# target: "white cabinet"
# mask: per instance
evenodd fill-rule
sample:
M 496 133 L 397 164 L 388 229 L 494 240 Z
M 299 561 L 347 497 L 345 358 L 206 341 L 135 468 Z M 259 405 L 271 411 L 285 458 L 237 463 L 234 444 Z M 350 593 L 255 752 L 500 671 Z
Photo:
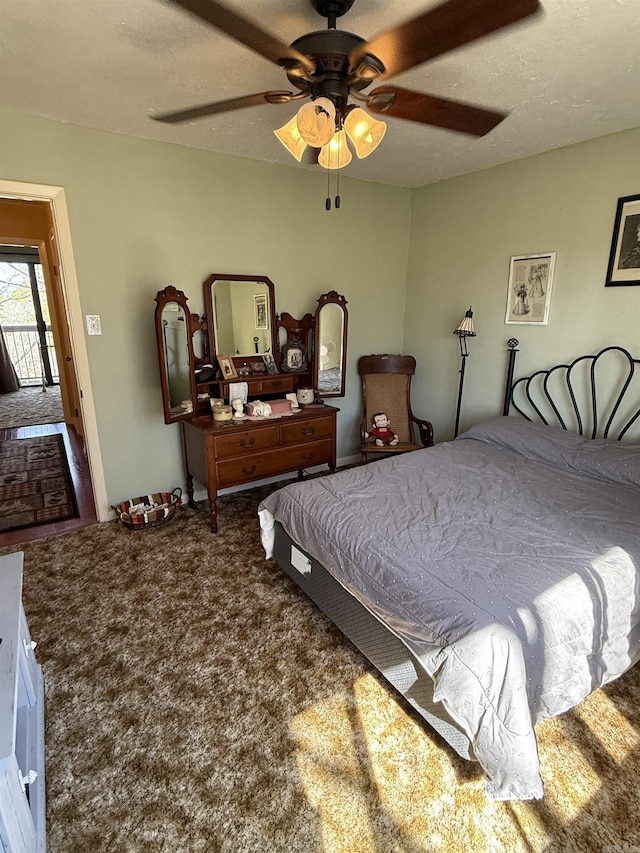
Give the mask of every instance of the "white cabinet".
M 0 852 L 5 853 L 40 853 L 45 850 L 44 708 L 44 686 L 41 668 L 37 663 L 21 600 L 23 554 L 16 553 L 0 558 Z

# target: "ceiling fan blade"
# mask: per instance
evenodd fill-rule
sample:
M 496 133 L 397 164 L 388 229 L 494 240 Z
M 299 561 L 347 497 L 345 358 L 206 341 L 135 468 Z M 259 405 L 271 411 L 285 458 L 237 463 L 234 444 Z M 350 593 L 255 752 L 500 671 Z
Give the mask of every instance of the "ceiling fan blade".
M 368 109 L 383 116 L 389 116 L 435 126 L 479 137 L 485 135 L 507 117 L 508 113 L 489 110 L 468 104 L 392 86 L 381 86 L 369 93 L 367 103 Z
M 170 1 L 210 24 L 271 61 L 306 78 L 315 72 L 315 65 L 309 58 L 230 9 L 216 0 L 170 0 Z
M 439 5 L 379 35 L 372 40 L 356 47 L 350 54 L 350 71 L 360 76 L 382 79 L 391 77 L 463 45 L 478 39 L 540 11 L 542 7 L 537 0 L 447 0 Z M 367 63 L 367 54 L 376 57 L 386 66 L 382 74 L 376 73 L 375 65 Z
M 302 97 L 299 93 L 295 94 L 287 91 L 269 91 L 221 101 L 209 103 L 194 107 L 150 116 L 154 120 L 167 123 L 178 123 L 206 117 L 217 113 L 226 112 L 267 103 L 280 104 Z

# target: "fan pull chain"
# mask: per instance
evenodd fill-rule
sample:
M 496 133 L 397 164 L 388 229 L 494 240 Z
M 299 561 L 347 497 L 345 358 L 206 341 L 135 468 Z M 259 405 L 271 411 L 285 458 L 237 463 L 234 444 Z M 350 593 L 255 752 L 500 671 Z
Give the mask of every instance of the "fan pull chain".
M 336 193 L 334 201 L 335 209 L 339 209 L 341 205 L 341 200 L 339 187 L 340 183 L 340 166 L 336 170 Z M 325 209 L 330 212 L 332 205 L 330 191 L 331 167 L 327 171 L 327 195 L 325 203 Z M 329 153 L 329 157 L 331 157 L 331 150 Z M 329 160 L 329 167 L 331 164 L 331 160 Z M 339 151 L 336 156 L 339 158 Z

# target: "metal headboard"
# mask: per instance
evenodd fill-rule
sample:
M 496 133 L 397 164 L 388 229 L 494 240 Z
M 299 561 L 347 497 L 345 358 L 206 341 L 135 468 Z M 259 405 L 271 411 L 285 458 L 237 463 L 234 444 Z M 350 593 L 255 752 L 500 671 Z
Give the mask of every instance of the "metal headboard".
M 619 440 L 630 437 L 630 428 L 640 426 L 640 369 L 640 359 L 634 357 L 624 348 L 610 345 L 593 355 L 582 355 L 569 364 L 561 364 L 545 370 L 538 370 L 529 376 L 513 380 L 518 340 L 512 337 L 508 342 L 509 356 L 503 413 L 507 416 L 512 408 L 529 421 L 538 420 L 547 425 L 553 425 L 593 438 L 610 438 Z

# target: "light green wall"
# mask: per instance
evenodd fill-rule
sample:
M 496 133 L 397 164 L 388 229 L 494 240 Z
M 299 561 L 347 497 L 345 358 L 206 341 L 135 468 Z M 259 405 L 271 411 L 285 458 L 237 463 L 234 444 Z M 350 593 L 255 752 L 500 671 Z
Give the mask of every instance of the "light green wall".
M 192 311 L 203 312 L 202 283 L 211 272 L 268 275 L 276 285 L 277 308 L 298 317 L 315 309 L 318 295 L 334 288 L 349 300 L 349 357 L 346 398 L 332 401 L 340 407 L 338 453 L 342 458 L 357 451 L 360 404 L 356 362 L 360 355 L 373 352 L 412 352 L 419 362 L 414 389 L 414 411 L 433 420 L 437 441 L 452 437 L 459 367 L 458 343 L 452 332 L 469 305 L 473 305 L 478 336 L 471 341 L 463 405 L 462 428 L 501 410 L 506 338 L 516 334 L 521 342 L 519 369 L 551 363 L 615 341 L 640 352 L 640 287 L 603 288 L 617 198 L 640 191 L 640 128 L 412 191 L 341 178 L 342 209 L 325 211 L 326 174 L 276 166 L 39 120 L 3 115 L 0 156 L 2 179 L 65 187 L 83 314 L 101 315 L 103 335 L 86 339 L 109 500 L 113 503 L 133 495 L 183 485 L 179 427 L 163 425 L 153 321 L 154 294 L 170 282 L 187 293 Z M 557 252 L 550 322 L 545 328 L 504 325 L 510 256 L 547 251 Z
M 146 492 L 169 489 L 184 482 L 178 425 L 164 426 L 159 388 L 154 325 L 154 295 L 169 283 L 186 292 L 192 311 L 203 312 L 202 283 L 211 272 L 267 275 L 275 284 L 277 309 L 298 317 L 315 310 L 319 294 L 335 289 L 349 300 L 349 363 L 346 398 L 333 401 L 340 407 L 338 456 L 346 456 L 357 451 L 360 400 L 356 364 L 359 355 L 377 350 L 397 351 L 401 348 L 410 224 L 410 191 L 341 178 L 342 209 L 325 211 L 326 173 L 277 166 L 7 114 L 2 117 L 1 174 L 7 180 L 61 186 L 65 188 L 83 314 L 99 314 L 103 335 L 86 339 L 109 502 Z
M 414 192 L 405 325 L 404 351 L 414 354 L 418 362 L 414 398 L 416 414 L 433 421 L 437 442 L 453 436 L 460 361 L 458 339 L 451 333 L 471 304 L 478 337 L 470 340 L 460 430 L 486 417 L 501 413 L 506 363 L 506 340 L 514 335 L 521 341 L 517 368 L 522 376 L 530 369 L 551 365 L 615 342 L 640 355 L 640 286 L 604 288 L 617 199 L 640 192 L 640 128 L 589 141 L 423 188 Z M 548 326 L 508 325 L 504 324 L 510 257 L 552 251 L 557 253 Z

